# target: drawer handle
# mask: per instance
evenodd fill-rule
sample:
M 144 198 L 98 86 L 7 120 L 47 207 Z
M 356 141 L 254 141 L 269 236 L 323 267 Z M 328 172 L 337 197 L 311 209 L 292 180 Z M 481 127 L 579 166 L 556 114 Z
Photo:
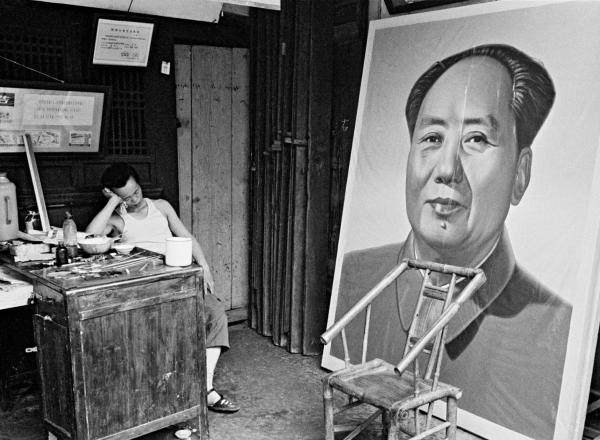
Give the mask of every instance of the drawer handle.
M 54 304 L 58 301 L 55 298 L 51 297 L 46 297 L 41 295 L 37 293 L 34 293 L 33 297 L 34 295 L 35 300 L 50 304 Z

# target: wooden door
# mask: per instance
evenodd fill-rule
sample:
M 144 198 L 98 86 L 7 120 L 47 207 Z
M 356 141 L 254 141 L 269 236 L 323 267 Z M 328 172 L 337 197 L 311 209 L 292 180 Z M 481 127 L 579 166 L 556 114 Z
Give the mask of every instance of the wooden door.
M 74 415 L 74 410 L 70 355 L 67 328 L 54 320 L 50 315 L 36 313 L 33 317 L 33 323 L 38 351 L 38 364 L 42 403 L 42 420 L 68 439 L 76 430 Z
M 175 61 L 177 116 L 180 126 L 178 132 L 179 194 L 180 214 L 184 223 L 199 241 L 205 253 L 215 280 L 216 294 L 225 304 L 231 320 L 245 319 L 247 315 L 248 291 L 249 237 L 248 215 L 249 133 L 248 102 L 249 89 L 248 49 L 203 46 L 175 45 Z

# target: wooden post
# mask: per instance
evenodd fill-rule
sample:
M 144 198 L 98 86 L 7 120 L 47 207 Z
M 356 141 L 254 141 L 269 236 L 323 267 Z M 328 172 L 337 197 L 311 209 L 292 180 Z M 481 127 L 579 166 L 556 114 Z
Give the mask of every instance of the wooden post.
M 249 289 L 249 248 L 250 238 L 249 220 L 250 216 L 249 191 L 249 115 L 248 108 L 249 82 L 248 49 L 232 48 L 232 74 L 231 101 L 232 105 L 231 128 L 232 133 L 231 146 L 232 181 L 231 186 L 232 207 L 231 216 L 231 255 L 232 259 L 231 270 L 231 307 L 234 309 L 248 306 Z
M 175 65 L 176 99 L 176 115 L 179 123 L 177 139 L 178 161 L 179 203 L 179 215 L 182 221 L 188 230 L 193 233 L 192 216 L 192 190 L 193 186 L 192 177 L 192 101 L 191 84 L 192 79 L 191 68 L 191 46 L 187 45 L 175 45 L 174 49 Z
M 311 0 L 310 18 L 311 28 L 309 91 L 310 112 L 308 116 L 309 138 L 308 147 L 306 237 L 305 246 L 308 251 L 306 259 L 305 296 L 303 336 L 303 354 L 316 354 L 321 353 L 318 336 L 325 328 L 328 308 L 327 293 L 327 274 L 329 223 L 331 133 L 330 127 L 331 109 L 333 52 L 332 48 L 333 36 L 333 2 L 324 2 Z
M 290 351 L 294 353 L 303 353 L 306 297 L 306 259 L 308 254 L 306 244 L 307 190 L 308 147 L 309 141 L 309 87 L 310 83 L 309 68 L 311 62 L 310 53 L 310 40 L 309 36 L 311 32 L 310 13 L 310 2 L 297 2 L 295 9 L 296 14 L 294 25 L 296 35 L 294 51 L 294 68 L 293 103 L 291 139 L 294 157 L 293 182 L 293 238 L 290 251 L 293 251 L 293 261 L 291 265 L 293 276 L 290 291 L 292 306 L 291 312 Z

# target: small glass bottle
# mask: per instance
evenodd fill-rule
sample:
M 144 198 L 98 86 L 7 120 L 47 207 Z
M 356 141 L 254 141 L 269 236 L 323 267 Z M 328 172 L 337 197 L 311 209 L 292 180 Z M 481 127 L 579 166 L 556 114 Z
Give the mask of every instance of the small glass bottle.
M 65 214 L 65 219 L 62 226 L 64 243 L 67 249 L 69 258 L 73 258 L 77 256 L 78 252 L 77 231 L 77 227 L 72 217 L 71 213 L 68 210 Z
M 62 241 L 60 241 L 56 249 L 56 266 L 59 267 L 63 265 L 68 263 L 68 251 L 66 247 Z

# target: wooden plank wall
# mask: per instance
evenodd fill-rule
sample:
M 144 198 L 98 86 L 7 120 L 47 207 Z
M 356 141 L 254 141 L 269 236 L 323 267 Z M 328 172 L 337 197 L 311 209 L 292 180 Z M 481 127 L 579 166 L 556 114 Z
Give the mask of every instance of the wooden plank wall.
M 248 301 L 249 242 L 248 185 L 249 138 L 248 105 L 249 82 L 247 49 L 200 46 L 176 45 L 175 65 L 177 86 L 177 107 L 180 126 L 178 137 L 178 158 L 180 174 L 180 210 L 185 223 L 200 242 L 210 266 L 216 285 L 216 294 L 225 304 L 227 310 L 240 309 L 244 312 Z
M 192 212 L 191 208 L 192 192 L 191 182 L 192 176 L 191 123 L 191 46 L 185 45 L 174 45 L 174 57 L 176 65 L 175 69 L 176 95 L 176 111 L 178 122 L 177 140 L 178 160 L 179 204 L 179 215 L 182 221 L 188 230 L 192 231 Z
M 251 212 L 250 224 L 251 230 L 251 279 L 249 305 L 250 323 L 260 334 L 271 336 L 270 314 L 271 294 L 270 272 L 271 250 L 270 242 L 271 218 L 271 208 L 270 189 L 271 175 L 270 146 L 274 140 L 276 116 L 279 40 L 279 13 L 268 11 L 252 11 L 250 77 L 251 85 L 250 104 L 252 111 L 250 138 L 251 183 L 250 188 Z
M 310 35 L 310 58 L 308 62 L 308 122 L 309 138 L 307 180 L 306 239 L 305 243 L 306 253 L 303 341 L 304 352 L 319 353 L 323 350 L 318 336 L 325 330 L 329 301 L 327 271 L 329 224 L 327 219 L 330 208 L 331 121 L 332 95 L 333 42 L 334 2 L 322 2 L 313 0 L 309 11 L 310 32 L 304 35 Z
M 231 182 L 232 188 L 231 216 L 232 220 L 231 235 L 232 251 L 232 265 L 231 269 L 232 277 L 232 309 L 247 308 L 249 293 L 249 281 L 250 239 L 249 220 L 250 216 L 249 189 L 249 162 L 250 158 L 249 149 L 249 49 L 232 48 L 232 75 L 231 92 L 232 114 L 231 120 L 232 144 L 231 170 L 232 176 Z
M 327 276 L 330 132 L 332 11 L 331 3 L 314 0 L 283 1 L 281 13 L 255 11 L 251 14 L 252 92 L 252 206 L 251 326 L 262 334 L 271 336 L 275 344 L 285 347 L 292 352 L 315 354 L 322 352 L 318 337 L 324 329 L 328 304 L 326 280 Z

